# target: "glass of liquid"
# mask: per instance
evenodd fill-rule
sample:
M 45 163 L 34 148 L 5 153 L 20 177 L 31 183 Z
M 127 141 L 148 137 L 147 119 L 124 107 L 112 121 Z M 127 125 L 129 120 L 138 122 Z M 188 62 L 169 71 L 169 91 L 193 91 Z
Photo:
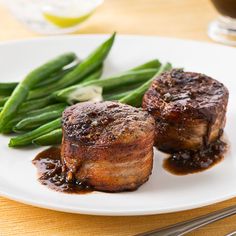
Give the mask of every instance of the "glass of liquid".
M 97 7 L 103 3 L 103 0 L 4 0 L 5 3 L 13 14 L 18 19 L 31 29 L 39 33 L 46 34 L 60 34 L 73 32 L 79 29 L 81 24 L 92 15 Z
M 217 10 L 219 14 L 219 18 L 214 21 L 210 23 L 208 30 L 208 35 L 215 41 L 226 44 L 234 46 L 236 46 L 236 0 L 211 0 L 213 4 Z

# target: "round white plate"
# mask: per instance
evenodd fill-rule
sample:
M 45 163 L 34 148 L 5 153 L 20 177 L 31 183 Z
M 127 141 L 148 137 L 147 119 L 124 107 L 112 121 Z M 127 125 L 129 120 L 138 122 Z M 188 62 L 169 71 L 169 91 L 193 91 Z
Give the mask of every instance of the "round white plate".
M 183 67 L 187 70 L 205 73 L 224 83 L 230 91 L 230 98 L 227 115 L 227 124 L 225 132 L 230 143 L 230 149 L 222 162 L 207 171 L 195 174 L 183 176 L 176 176 L 167 172 L 162 168 L 163 154 L 156 152 L 153 172 L 148 182 L 141 186 L 136 192 L 110 193 L 95 192 L 80 195 L 55 192 L 40 184 L 37 180 L 36 168 L 32 165 L 31 160 L 44 148 L 20 149 L 10 149 L 7 145 L 9 137 L 0 136 L 0 195 L 21 202 L 45 208 L 68 212 L 99 215 L 140 215 L 173 212 L 200 207 L 228 199 L 236 196 L 236 93 L 235 65 L 236 55 L 236 49 L 218 45 L 164 38 L 136 36 L 118 36 L 111 52 L 106 61 L 106 69 L 105 74 L 110 74 L 125 70 L 154 58 L 159 58 L 162 62 L 171 61 L 175 67 Z M 108 36 L 96 35 L 84 35 L 82 36 L 54 37 L 14 42 L 0 44 L 0 82 L 20 80 L 29 71 L 49 59 L 63 52 L 74 50 L 82 59 Z

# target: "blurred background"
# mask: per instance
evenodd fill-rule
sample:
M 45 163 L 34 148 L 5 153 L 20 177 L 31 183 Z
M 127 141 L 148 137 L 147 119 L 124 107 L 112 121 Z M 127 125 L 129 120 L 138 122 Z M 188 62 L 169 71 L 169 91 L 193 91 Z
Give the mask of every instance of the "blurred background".
M 217 13 L 210 0 L 105 0 L 88 19 L 81 24 L 74 34 L 99 33 L 110 33 L 114 31 L 123 34 L 132 34 L 153 35 L 173 37 L 207 41 L 210 40 L 207 34 L 207 29 L 210 21 L 216 18 Z M 34 31 L 33 31 L 16 19 L 16 14 L 12 14 L 8 8 L 10 4 L 20 2 L 21 7 L 23 2 L 29 2 L 26 4 L 31 4 L 37 2 L 43 2 L 45 1 L 27 0 L 20 1 L 18 0 L 1 0 L 0 5 L 0 14 L 1 18 L 0 25 L 0 41 L 6 40 L 19 39 L 42 36 Z M 71 17 L 76 19 L 77 11 L 75 9 Z M 66 11 L 62 13 L 62 17 L 66 16 L 67 12 Z M 56 13 L 52 11 L 53 14 L 57 15 L 57 11 Z
M 151 35 L 196 40 L 214 42 L 209 36 L 209 26 L 220 16 L 212 2 L 225 3 L 229 3 L 229 9 L 234 11 L 236 19 L 236 0 L 116 0 L 0 0 L 0 42 L 47 36 L 63 33 L 70 33 L 74 35 L 87 34 L 100 34 L 116 32 L 124 34 Z M 111 235 L 114 231 L 118 235 L 131 235 L 131 232 L 141 232 L 158 226 L 162 226 L 175 223 L 177 218 L 179 222 L 223 208 L 235 204 L 235 199 L 195 210 L 161 215 L 129 217 L 114 217 L 111 221 L 111 217 L 89 216 L 63 213 L 32 207 L 8 200 L 4 198 L 0 198 L 1 216 L 0 221 L 7 232 L 14 232 L 13 236 L 22 232 L 23 235 L 35 235 L 35 231 L 40 235 L 55 235 L 55 231 L 60 235 L 64 235 L 62 229 L 67 230 L 73 235 L 78 235 L 78 230 L 81 235 L 96 235 L 102 231 L 104 235 Z M 224 235 L 230 231 L 235 230 L 235 218 L 228 219 L 218 222 L 196 232 L 190 235 L 210 235 L 219 236 Z M 228 18 L 221 18 L 223 29 L 232 20 Z M 236 24 L 233 23 L 231 28 L 223 32 L 230 32 L 236 35 Z M 93 1 L 92 5 L 86 3 L 80 8 L 75 2 Z M 217 30 L 217 25 L 213 23 L 212 34 Z M 1 228 L 0 235 L 12 235 L 1 233 L 5 230 Z M 74 6 L 68 6 L 70 2 L 73 2 Z M 46 225 L 39 225 L 42 221 Z M 25 234 L 27 230 L 30 234 Z

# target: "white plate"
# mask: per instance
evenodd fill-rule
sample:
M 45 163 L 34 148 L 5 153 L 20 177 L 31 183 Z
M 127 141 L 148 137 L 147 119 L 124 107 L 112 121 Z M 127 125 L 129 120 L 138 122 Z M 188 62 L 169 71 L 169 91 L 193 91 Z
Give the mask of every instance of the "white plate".
M 205 73 L 224 83 L 230 89 L 230 100 L 227 115 L 227 126 L 225 130 L 231 146 L 223 162 L 204 172 L 185 176 L 175 176 L 165 171 L 162 167 L 163 156 L 156 151 L 153 173 L 149 181 L 134 192 L 117 193 L 113 194 L 98 192 L 80 195 L 59 193 L 42 186 L 37 180 L 36 168 L 30 162 L 41 149 L 11 149 L 7 147 L 8 137 L 0 136 L 0 195 L 25 203 L 45 208 L 68 212 L 99 215 L 141 215 L 171 212 L 195 208 L 225 200 L 236 196 L 236 114 L 235 110 L 236 88 L 235 69 L 236 49 L 218 45 L 164 38 L 135 36 L 118 36 L 114 46 L 106 62 L 106 74 L 110 74 L 130 68 L 154 58 L 159 58 L 163 61 L 171 61 L 175 67 L 183 67 L 187 70 Z M 102 42 L 108 36 L 85 35 L 77 37 L 55 37 L 16 42 L 4 43 L 0 45 L 0 82 L 19 80 L 29 71 L 54 56 L 67 51 L 75 51 L 82 59 L 94 48 Z

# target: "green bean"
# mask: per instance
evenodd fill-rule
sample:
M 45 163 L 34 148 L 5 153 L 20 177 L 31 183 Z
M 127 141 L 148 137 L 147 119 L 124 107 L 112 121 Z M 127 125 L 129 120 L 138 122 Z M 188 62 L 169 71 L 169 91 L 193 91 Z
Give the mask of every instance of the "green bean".
M 26 112 L 19 113 L 11 120 L 6 124 L 3 130 L 3 133 L 7 134 L 12 132 L 13 127 L 19 122 L 24 119 L 29 118 L 43 114 L 49 112 L 54 111 L 60 109 L 65 109 L 67 105 L 68 104 L 63 103 L 59 103 L 57 104 L 49 105 L 49 106 L 41 108 L 42 109 L 33 110 L 26 113 Z
M 56 91 L 78 83 L 92 72 L 101 65 L 107 56 L 113 44 L 115 36 L 115 34 L 113 34 L 110 38 L 101 45 L 94 51 L 85 59 L 73 70 L 57 82 L 47 87 L 47 89 L 41 89 L 35 90 L 33 95 L 31 95 L 31 98 L 35 98 L 44 96 L 52 93 Z
M 1 97 L 0 100 L 0 106 L 4 106 L 4 105 L 7 101 L 9 98 L 10 97 Z
M 9 147 L 21 147 L 26 146 L 32 144 L 32 141 L 37 138 L 52 131 L 57 129 L 61 127 L 61 118 L 59 118 L 57 119 L 52 121 L 37 128 L 32 131 L 26 133 L 18 136 L 16 137 L 11 138 L 9 143 Z
M 41 108 L 27 112 L 27 114 L 24 113 L 26 112 L 21 112 L 17 113 L 17 116 L 15 117 L 20 117 L 22 119 L 32 116 L 36 116 L 44 113 L 57 110 L 61 109 L 65 109 L 67 106 L 67 104 L 65 103 L 56 103 L 58 104 L 54 104 Z
M 131 91 L 120 92 L 122 93 L 113 94 L 103 95 L 104 100 L 112 101 L 113 100 L 119 100 L 126 96 L 130 94 L 133 90 L 129 90 Z
M 62 90 L 60 90 L 54 93 L 55 98 L 61 101 L 66 101 L 64 102 L 70 103 L 76 101 L 81 101 L 79 100 L 78 100 L 78 96 L 86 90 L 83 88 L 87 88 L 86 93 L 89 93 L 89 89 L 93 89 L 97 87 L 102 87 L 104 91 L 105 90 L 111 89 L 116 87 L 133 84 L 144 81 L 151 78 L 158 71 L 155 69 L 144 69 L 146 70 L 133 71 L 129 71 L 119 75 L 112 77 L 109 78 L 92 81 L 82 84 L 72 86 Z
M 60 56 L 48 62 L 34 70 L 29 73 L 17 86 L 14 90 L 7 102 L 5 104 L 1 113 L 0 114 L 0 131 L 1 133 L 4 127 L 7 123 L 14 115 L 18 110 L 20 106 L 26 99 L 28 95 L 29 91 L 33 86 L 49 76 L 71 62 L 75 59 L 75 54 L 73 53 L 68 53 Z
M 91 81 L 96 80 L 100 78 L 103 72 L 103 65 L 101 66 L 94 72 L 90 74 L 90 75 L 83 79 L 81 83 L 85 83 Z
M 75 68 L 75 66 L 71 66 L 71 67 L 60 71 L 53 74 L 43 81 L 35 85 L 37 87 L 35 88 L 43 87 L 47 85 L 51 84 L 60 79 Z M 14 82 L 10 83 L 0 83 L 0 95 L 11 95 L 11 94 L 15 88 L 18 84 L 17 82 Z M 35 90 L 29 92 L 28 100 L 29 98 L 30 100 L 31 93 Z
M 106 89 L 104 92 L 103 90 L 103 95 L 108 96 L 110 96 L 126 92 L 133 90 L 139 87 L 149 79 L 152 77 L 150 77 L 145 80 L 146 81 L 140 82 L 136 82 L 138 83 L 123 86 L 121 85 L 115 88 L 111 89 Z
M 3 107 L 0 107 L 0 113 L 3 109 Z
M 18 83 L 14 82 L 10 82 L 12 83 L 0 83 L 0 95 L 7 95 L 7 96 L 11 95 L 12 91 L 14 90 Z
M 67 71 L 63 71 L 57 75 L 52 79 L 41 81 L 44 83 L 40 83 L 39 87 L 38 87 L 35 89 L 29 91 L 29 96 L 28 94 L 27 100 L 32 100 L 41 98 L 49 95 L 50 94 L 46 92 L 48 86 L 55 84 L 56 81 L 53 82 L 53 80 L 57 80 L 58 81 L 63 78 L 66 74 L 67 74 L 72 70 L 65 70 Z M 46 82 L 51 82 L 48 84 L 46 84 Z M 40 94 L 37 92 L 40 91 Z M 38 94 L 37 96 L 34 94 Z
M 72 67 L 61 71 L 54 75 L 50 78 L 46 80 L 41 82 L 37 87 L 42 87 L 53 82 L 58 80 L 64 76 L 62 75 L 64 75 L 69 72 L 74 68 L 74 66 Z M 161 65 L 159 61 L 156 59 L 157 60 L 152 60 L 148 62 L 136 67 L 130 70 L 132 70 L 132 71 L 144 69 L 152 69 L 157 68 L 157 70 L 160 66 Z M 98 79 L 101 77 L 103 70 L 103 64 L 102 66 L 98 66 L 100 67 L 88 76 L 82 80 L 82 84 L 83 83 Z M 33 97 L 36 90 L 38 91 L 38 89 L 34 89 L 29 92 L 28 99 L 29 100 Z M 124 91 L 126 91 L 130 90 L 130 88 L 126 86 L 124 86 Z M 119 87 L 118 91 L 120 92 L 121 90 Z M 4 105 L 2 104 L 1 103 L 1 99 L 0 101 L 0 105 Z
M 57 129 L 48 133 L 37 138 L 32 141 L 35 144 L 41 146 L 45 146 L 61 144 L 62 138 L 62 129 L 60 128 L 61 129 Z
M 17 123 L 13 129 L 14 132 L 20 132 L 30 130 L 32 130 L 38 127 L 55 119 L 61 117 L 62 113 L 64 110 L 64 108 L 60 108 L 62 109 L 55 110 L 40 114 L 40 115 L 28 117 L 24 119 Z
M 124 86 L 122 85 L 119 86 L 114 88 L 110 88 L 108 91 L 103 91 L 103 95 L 108 94 L 106 93 L 112 94 L 124 92 L 129 91 L 132 89 L 136 88 L 142 84 L 143 84 L 143 80 L 141 83 L 137 83 L 129 85 L 125 84 Z M 154 69 L 158 70 L 160 68 L 161 64 L 159 60 L 157 59 L 153 60 L 152 60 L 140 65 L 129 70 L 130 71 L 135 71 L 147 69 Z M 147 79 L 149 79 L 148 77 Z
M 140 106 L 142 101 L 143 96 L 144 94 L 150 86 L 152 82 L 157 76 L 166 71 L 171 69 L 172 67 L 170 63 L 165 63 L 167 64 L 162 65 L 158 72 L 149 80 L 138 88 L 136 89 L 131 93 L 124 97 L 119 100 L 119 102 L 124 103 L 135 106 Z
M 77 64 L 75 65 L 74 65 L 66 69 L 60 70 L 60 71 L 55 73 L 48 78 L 37 84 L 33 89 L 40 88 L 44 87 L 50 84 L 52 84 L 57 81 L 58 81 L 62 78 L 67 74 L 73 70 L 78 64 Z M 29 92 L 28 99 L 32 99 L 30 98 L 31 92 L 32 94 L 34 90 L 32 90 Z
M 20 113 L 28 112 L 34 110 L 42 108 L 53 103 L 55 103 L 54 100 L 53 96 L 49 96 L 42 98 L 29 101 L 27 101 L 23 103 L 22 104 L 19 108 L 18 111 Z
M 38 87 L 42 87 L 46 85 L 50 84 L 58 80 L 63 77 L 66 73 L 70 72 L 71 70 L 75 68 L 75 65 L 65 69 L 61 70 L 53 74 L 43 81 L 35 85 L 38 89 Z M 4 95 L 4 96 L 8 95 L 7 96 L 11 95 L 11 94 L 16 87 L 19 83 L 17 82 L 11 82 L 7 83 L 0 83 L 0 96 Z
M 154 68 L 152 69 L 156 68 L 156 69 L 160 68 L 161 64 L 161 63 L 158 59 L 154 59 L 154 60 L 149 61 L 132 69 L 131 69 L 132 71 L 146 69 L 150 69 Z

